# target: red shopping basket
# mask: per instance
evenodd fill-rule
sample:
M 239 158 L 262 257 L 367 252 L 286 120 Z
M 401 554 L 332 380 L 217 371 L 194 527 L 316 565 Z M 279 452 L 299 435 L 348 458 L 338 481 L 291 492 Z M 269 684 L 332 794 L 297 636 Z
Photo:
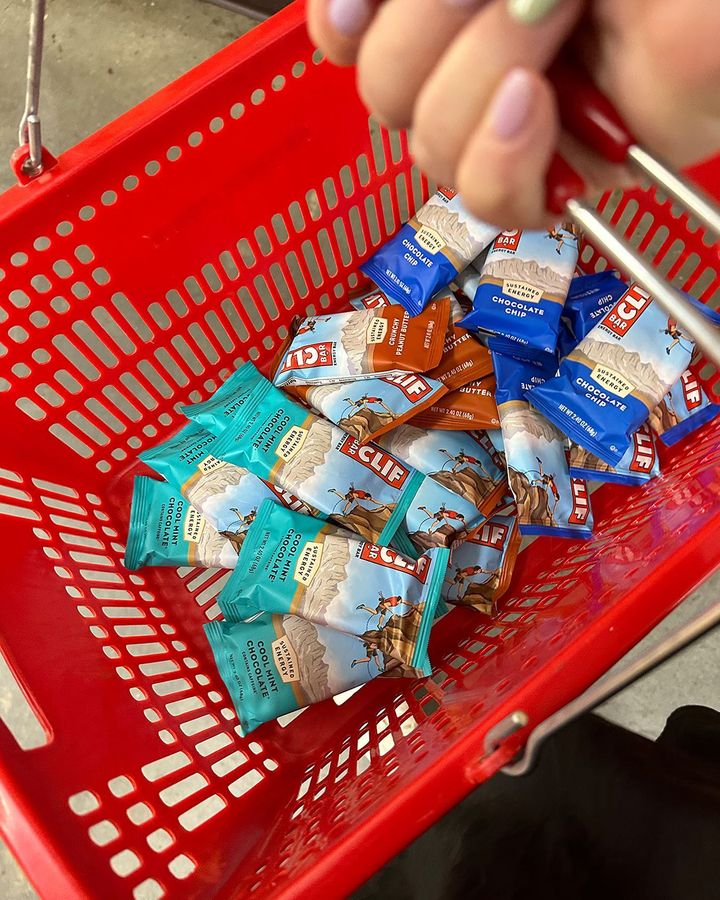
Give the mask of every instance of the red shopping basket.
M 720 559 L 720 429 L 710 427 L 666 458 L 662 477 L 641 490 L 607 486 L 595 495 L 596 535 L 589 544 L 541 538 L 521 556 L 512 590 L 496 620 L 457 609 L 438 625 L 430 648 L 436 671 L 430 681 L 373 683 L 339 706 L 328 702 L 243 739 L 200 626 L 218 613 L 214 599 L 226 576 L 213 570 L 156 570 L 130 575 L 121 564 L 137 452 L 165 438 L 183 423 L 179 405 L 205 399 L 240 360 L 266 358 L 283 338 L 293 313 L 338 306 L 357 282 L 356 267 L 426 196 L 427 184 L 411 165 L 404 136 L 388 134 L 370 123 L 348 73 L 320 62 L 308 40 L 299 3 L 62 156 L 56 166 L 0 198 L 2 373 L 0 402 L 6 437 L 0 480 L 0 510 L 8 542 L 0 560 L 2 653 L 40 724 L 39 746 L 22 750 L 6 725 L 0 725 L 0 827 L 40 893 L 55 897 L 337 896 L 343 896 L 517 752 L 526 729 L 486 753 L 487 730 L 518 708 L 528 713 L 531 728 L 591 683 L 716 567 Z M 622 231 L 634 235 L 664 273 L 706 300 L 719 286 L 717 251 L 659 195 L 637 192 L 604 199 L 606 211 Z M 708 190 L 720 194 L 720 165 L 696 172 Z M 602 262 L 589 247 L 583 260 L 590 269 Z

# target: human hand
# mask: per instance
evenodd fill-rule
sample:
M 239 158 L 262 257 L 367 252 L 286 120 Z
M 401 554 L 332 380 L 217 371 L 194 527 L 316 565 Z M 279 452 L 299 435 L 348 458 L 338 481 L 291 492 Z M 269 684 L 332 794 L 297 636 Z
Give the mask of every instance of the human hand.
M 309 0 L 309 29 L 314 40 L 332 61 L 345 65 L 357 62 L 359 91 L 373 114 L 388 127 L 412 128 L 412 149 L 418 164 L 436 181 L 458 189 L 466 206 L 480 218 L 505 227 L 544 227 L 550 219 L 545 207 L 545 177 L 551 157 L 558 147 L 593 189 L 630 181 L 627 171 L 610 165 L 560 131 L 555 95 L 543 73 L 564 43 L 571 39 L 598 87 L 609 97 L 640 142 L 678 167 L 703 159 L 720 149 L 720 2 L 710 0 L 539 0 L 550 12 L 534 24 L 521 21 L 512 13 L 533 3 L 520 0 Z

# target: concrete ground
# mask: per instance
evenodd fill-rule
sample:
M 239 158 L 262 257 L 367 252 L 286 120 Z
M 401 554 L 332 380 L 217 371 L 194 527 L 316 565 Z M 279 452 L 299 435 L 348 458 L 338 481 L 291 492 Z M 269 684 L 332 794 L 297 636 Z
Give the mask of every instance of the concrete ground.
M 76 0 L 72 4 L 49 0 L 41 109 L 46 146 L 59 153 L 251 28 L 252 20 L 196 0 Z M 677 706 L 690 703 L 720 706 L 720 632 L 710 636 L 604 706 L 601 712 L 613 721 L 652 738 L 659 733 L 668 714 Z M 12 184 L 13 174 L 2 163 L 15 148 L 17 125 L 23 107 L 28 0 L 0 0 L 0 190 Z M 653 641 L 716 600 L 720 588 L 720 573 L 701 587 L 646 643 Z M 7 900 L 36 896 L 5 847 L 0 845 L 0 894 Z M 12 704 L 11 694 L 3 683 L 0 669 L 0 715 L 5 716 Z

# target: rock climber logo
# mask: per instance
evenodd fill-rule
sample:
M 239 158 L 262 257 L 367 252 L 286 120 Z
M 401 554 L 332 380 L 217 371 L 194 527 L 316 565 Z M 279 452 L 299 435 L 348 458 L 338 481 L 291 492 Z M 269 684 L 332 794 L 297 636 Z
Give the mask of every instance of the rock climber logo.
M 231 512 L 235 513 L 237 519 L 233 521 L 228 529 L 220 532 L 222 536 L 227 538 L 233 546 L 236 552 L 239 553 L 247 531 L 255 520 L 257 515 L 257 508 L 253 507 L 245 516 L 236 508 L 231 508 Z
M 348 405 L 343 409 L 341 418 L 346 418 L 350 415 L 353 415 L 363 409 L 373 405 L 380 406 L 389 415 L 395 419 L 395 413 L 385 403 L 382 397 L 371 396 L 366 394 L 355 400 L 349 397 L 343 398 L 343 402 Z
M 552 495 L 553 501 L 550 511 L 551 520 L 556 524 L 554 515 L 560 496 L 555 480 L 555 476 L 544 471 L 542 460 L 536 456 L 539 467 L 537 470 L 533 469 L 526 471 L 525 475 L 530 485 L 543 488 L 548 496 Z M 534 477 L 530 477 L 531 473 L 536 473 Z
M 458 453 L 454 455 L 446 449 L 440 448 L 437 451 L 445 455 L 449 458 L 442 466 L 442 470 L 445 470 L 446 466 L 451 465 L 450 473 L 456 474 L 462 466 L 466 465 L 478 467 L 487 479 L 492 480 L 492 477 L 480 459 L 467 454 L 461 448 Z
M 372 495 L 367 491 L 360 489 L 356 489 L 353 483 L 351 483 L 347 492 L 343 493 L 333 488 L 328 490 L 328 493 L 334 494 L 339 498 L 333 509 L 333 513 L 336 511 L 338 506 L 342 503 L 342 514 L 347 516 L 353 508 L 358 507 L 372 511 L 377 511 L 387 506 L 386 505 L 374 499 Z M 367 506 L 362 504 L 373 504 L 373 507 Z
M 377 627 L 379 630 L 383 627 L 386 617 L 393 616 L 396 618 L 405 618 L 413 614 L 418 611 L 418 603 L 414 603 L 406 600 L 400 595 L 385 597 L 382 592 L 378 592 L 378 601 L 374 607 L 365 604 L 361 604 L 356 607 L 357 610 L 367 612 L 369 615 L 365 630 L 367 631 L 370 625 L 370 621 L 373 617 L 378 616 Z M 406 607 L 405 612 L 399 612 L 400 607 Z
M 676 321 L 669 317 L 666 329 L 660 329 L 660 333 L 669 337 L 671 341 L 669 345 L 665 348 L 667 355 L 670 355 L 672 350 L 679 345 L 685 350 L 690 353 L 692 352 L 692 344 L 684 333 L 680 329 Z
M 474 565 L 461 568 L 456 568 L 454 576 L 448 589 L 448 597 L 449 599 L 454 588 L 455 592 L 455 598 L 456 602 L 460 601 L 465 595 L 467 591 L 466 581 L 471 578 L 473 582 L 484 584 L 490 581 L 494 576 L 498 575 L 498 570 L 488 570 L 479 565 Z M 475 576 L 484 575 L 488 577 L 481 581 Z
M 426 514 L 426 518 L 422 520 L 418 528 L 419 532 L 428 521 L 432 523 L 426 533 L 432 534 L 446 524 L 450 525 L 454 522 L 461 522 L 464 530 L 466 527 L 466 523 L 464 515 L 456 510 L 448 509 L 444 503 L 434 512 L 430 511 L 426 506 L 418 506 L 417 508 Z
M 358 665 L 366 663 L 368 668 L 368 674 L 372 677 L 370 669 L 370 662 L 374 663 L 379 673 L 384 672 L 384 665 L 380 657 L 384 658 L 378 642 L 371 639 L 362 640 L 362 642 L 366 655 L 352 660 L 350 668 L 354 668 Z
M 548 229 L 547 230 L 546 238 L 556 242 L 555 252 L 560 256 L 566 240 L 566 237 L 562 230 L 554 228 Z
M 296 334 L 299 335 L 310 333 L 315 333 L 316 326 L 321 322 L 327 322 L 331 321 L 331 317 L 326 317 L 322 319 L 318 318 L 309 318 L 303 321 L 297 330 Z

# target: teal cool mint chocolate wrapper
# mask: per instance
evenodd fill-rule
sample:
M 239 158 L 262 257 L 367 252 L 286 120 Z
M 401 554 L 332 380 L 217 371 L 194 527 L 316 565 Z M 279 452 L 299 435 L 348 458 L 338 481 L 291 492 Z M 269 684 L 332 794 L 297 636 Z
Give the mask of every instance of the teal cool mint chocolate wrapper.
M 531 390 L 528 396 L 530 403 L 574 442 L 614 468 L 630 448 L 633 433 L 641 426 L 688 367 L 694 348 L 693 342 L 677 323 L 671 319 L 644 289 L 634 283 L 570 354 L 561 361 L 558 375 Z
M 578 257 L 578 239 L 571 226 L 559 226 L 541 231 L 517 230 L 504 231 L 496 237 L 482 265 L 478 278 L 460 278 L 461 289 L 472 299 L 473 309 L 458 323 L 463 327 L 488 335 L 488 345 L 491 350 L 524 359 L 542 362 L 556 353 L 562 313 Z
M 612 467 L 592 454 L 575 444 L 570 445 L 569 470 L 572 477 L 588 480 L 633 485 L 642 485 L 660 474 L 660 464 L 654 436 L 646 423 L 633 434 L 630 448 L 616 466 Z
M 670 447 L 720 414 L 720 405 L 711 402 L 694 372 L 688 368 L 649 416 L 649 425 L 665 445 Z
M 416 213 L 407 223 L 362 266 L 361 270 L 379 286 L 385 294 L 404 306 L 412 316 L 418 315 L 438 292 L 447 287 L 460 271 L 470 264 L 496 236 L 500 229 L 477 219 L 467 212 L 455 191 L 441 188 Z
M 227 538 L 238 552 L 244 536 L 253 520 L 261 503 L 267 498 L 307 514 L 316 513 L 296 497 L 265 482 L 247 469 L 220 460 L 215 454 L 218 438 L 192 421 L 165 442 L 140 454 L 140 458 L 186 498 L 222 536 Z
M 316 624 L 347 633 L 378 645 L 385 658 L 391 658 L 413 668 L 426 665 L 428 640 L 449 556 L 449 550 L 435 549 L 416 561 L 406 559 L 391 549 L 367 542 L 348 532 L 268 503 L 263 505 L 243 547 L 238 566 L 218 598 L 218 603 L 226 618 L 234 621 L 246 619 L 260 611 L 297 615 Z
M 295 402 L 265 379 L 261 379 L 252 389 L 230 419 L 220 410 L 208 424 L 220 434 L 214 452 L 226 462 L 246 468 L 277 488 L 293 493 L 292 484 L 302 500 L 340 525 L 375 543 L 388 544 L 402 522 L 423 476 L 372 443 L 362 445 L 353 437 Z M 186 409 L 189 416 L 194 416 L 194 406 Z
M 497 383 L 497 398 L 510 487 L 516 502 L 520 529 L 523 535 L 552 535 L 559 537 L 587 539 L 591 537 L 593 522 L 587 485 L 584 481 L 570 477 L 563 434 L 528 403 L 526 396 L 530 389 L 541 385 L 555 373 L 555 362 L 543 369 L 532 364 L 493 354 Z
M 133 570 L 146 566 L 163 566 L 174 567 L 187 566 L 233 568 L 237 562 L 239 549 L 244 532 L 222 535 L 210 524 L 202 513 L 190 504 L 180 491 L 168 483 L 143 476 L 135 476 L 125 560 L 126 568 Z
M 378 641 L 370 637 L 363 639 L 317 625 L 297 616 L 265 613 L 248 622 L 213 621 L 204 627 L 219 672 L 228 690 L 245 736 L 264 723 L 358 687 L 377 677 L 399 677 L 418 678 L 429 674 L 428 663 L 422 670 L 410 669 L 395 659 L 385 656 Z

